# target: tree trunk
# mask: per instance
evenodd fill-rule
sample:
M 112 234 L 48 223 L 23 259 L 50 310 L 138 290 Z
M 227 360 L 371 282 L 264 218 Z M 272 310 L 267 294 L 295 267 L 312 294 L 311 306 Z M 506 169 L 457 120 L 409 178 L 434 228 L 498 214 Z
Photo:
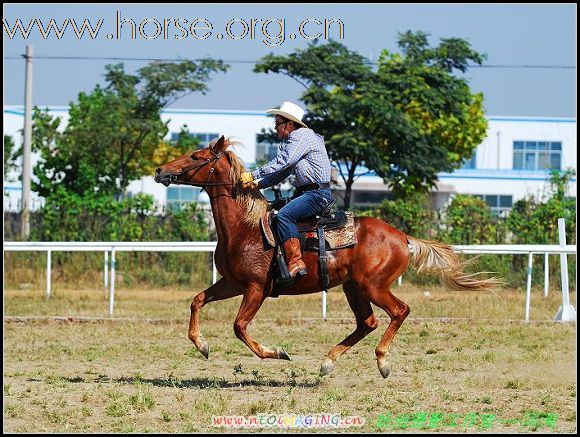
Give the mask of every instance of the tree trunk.
M 349 210 L 351 201 L 352 186 L 354 182 L 355 176 L 355 170 L 359 162 L 355 161 L 353 162 L 345 162 L 346 166 L 348 170 L 348 175 L 346 175 L 340 171 L 341 176 L 345 184 L 344 202 L 343 209 L 345 210 Z
M 345 183 L 345 187 L 344 206 L 344 210 L 349 210 L 351 201 L 352 186 L 354 182 L 353 178 L 349 178 Z

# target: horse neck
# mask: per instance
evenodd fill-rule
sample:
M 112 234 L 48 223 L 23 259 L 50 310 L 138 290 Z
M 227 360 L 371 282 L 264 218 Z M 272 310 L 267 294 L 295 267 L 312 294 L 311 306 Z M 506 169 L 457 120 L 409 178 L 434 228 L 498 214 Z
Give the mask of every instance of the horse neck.
M 231 192 L 226 193 L 222 190 L 211 189 L 207 191 L 210 199 L 213 217 L 218 237 L 218 242 L 227 245 L 231 243 L 235 243 L 235 238 L 246 233 L 240 234 L 242 230 L 248 231 L 249 225 L 243 221 L 247 213 L 246 209 L 237 201 L 232 197 Z

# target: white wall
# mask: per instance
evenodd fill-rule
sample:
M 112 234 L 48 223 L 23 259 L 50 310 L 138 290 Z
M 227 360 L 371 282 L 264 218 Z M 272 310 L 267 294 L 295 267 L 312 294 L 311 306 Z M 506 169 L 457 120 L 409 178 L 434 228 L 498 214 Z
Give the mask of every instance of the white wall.
M 577 169 L 577 153 L 576 120 L 567 118 L 512 117 L 490 116 L 487 136 L 480 146 L 476 149 L 476 170 L 458 170 L 451 174 L 447 173 L 440 174 L 439 190 L 446 192 L 458 192 L 464 194 L 487 194 L 512 195 L 514 201 L 532 195 L 540 199 L 549 186 L 549 170 L 513 170 L 513 141 L 562 141 L 562 169 L 571 168 Z M 570 185 L 568 195 L 575 195 L 576 191 L 576 179 Z
M 487 136 L 477 150 L 477 169 L 497 169 L 511 170 L 513 166 L 513 142 L 521 140 L 540 141 L 561 141 L 563 146 L 563 155 L 562 168 L 571 167 L 576 168 L 577 158 L 576 146 L 577 142 L 576 131 L 576 120 L 568 118 L 512 117 L 490 116 Z
M 489 116 L 488 136 L 476 150 L 476 170 L 458 170 L 451 174 L 442 172 L 439 176 L 438 191 L 442 194 L 448 193 L 512 195 L 514 201 L 529 195 L 540 196 L 546 190 L 550 172 L 540 170 L 536 171 L 513 170 L 513 140 L 562 141 L 562 168 L 577 168 L 576 119 L 554 118 Z M 273 126 L 273 118 L 266 115 L 264 111 L 174 110 L 165 110 L 162 116 L 163 120 L 169 120 L 169 134 L 180 131 L 181 126 L 187 125 L 189 131 L 195 133 L 219 133 L 243 143 L 233 148 L 234 152 L 247 164 L 255 162 L 256 152 L 256 134 Z M 23 107 L 8 107 L 4 107 L 4 133 L 11 135 L 18 144 L 23 122 Z M 128 188 L 132 193 L 143 192 L 152 194 L 163 207 L 166 203 L 166 187 L 155 183 L 152 177 L 146 177 L 139 181 L 133 181 Z M 366 176 L 358 179 L 353 188 L 382 191 L 386 190 L 380 177 Z M 7 205 L 7 192 L 10 205 L 14 205 L 20 198 L 21 182 L 9 182 L 5 181 L 5 187 L 10 187 L 5 192 L 5 209 Z M 62 128 L 68 119 L 67 108 L 50 108 L 53 114 L 63 117 Z M 576 178 L 571 185 L 569 195 L 576 195 Z M 33 193 L 33 207 L 36 201 Z M 13 175 L 13 179 L 17 181 L 17 175 Z M 33 157 L 33 163 L 37 158 Z

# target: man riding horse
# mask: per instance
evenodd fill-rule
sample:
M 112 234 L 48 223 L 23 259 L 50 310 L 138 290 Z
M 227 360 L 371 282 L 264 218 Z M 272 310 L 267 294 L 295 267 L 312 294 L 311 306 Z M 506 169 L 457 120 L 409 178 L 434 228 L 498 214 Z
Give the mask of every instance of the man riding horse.
M 283 140 L 276 158 L 253 172 L 245 172 L 241 175 L 243 186 L 247 188 L 266 188 L 281 182 L 291 174 L 295 175 L 294 185 L 296 190 L 292 200 L 279 210 L 275 224 L 276 236 L 283 246 L 289 273 L 292 278 L 308 274 L 306 266 L 302 259 L 300 237 L 297 226 L 297 222 L 311 216 L 320 214 L 335 200 L 331 193 L 330 186 L 331 168 L 323 137 L 312 130 L 302 121 L 304 110 L 297 105 L 290 102 L 284 102 L 279 109 L 271 109 L 265 112 L 275 115 L 275 127 L 278 137 Z M 258 183 L 255 179 L 261 179 Z
M 372 304 L 388 313 L 390 321 L 375 350 L 378 369 L 383 379 L 391 374 L 390 347 L 397 332 L 410 312 L 411 307 L 395 296 L 391 289 L 394 283 L 411 265 L 419 272 L 439 273 L 452 288 L 463 290 L 488 290 L 501 285 L 496 278 L 478 279 L 478 275 L 464 272 L 465 263 L 461 262 L 454 248 L 447 244 L 413 237 L 374 217 L 355 217 L 353 228 L 356 244 L 334 249 L 328 261 L 328 275 L 317 267 L 318 253 L 304 252 L 302 266 L 295 224 L 297 220 L 323 211 L 332 199 L 328 185 L 330 168 L 323 140 L 302 123 L 303 110 L 285 102 L 279 110 L 275 110 L 278 136 L 288 140 L 274 161 L 248 175 L 241 159 L 228 149 L 233 143 L 222 136 L 205 148 L 187 153 L 155 170 L 155 181 L 166 186 L 172 184 L 204 187 L 210 198 L 218 240 L 214 257 L 217 270 L 223 276 L 217 282 L 197 294 L 192 301 L 188 336 L 203 356 L 209 358 L 209 344 L 200 331 L 200 312 L 206 304 L 243 295 L 233 326 L 235 334 L 257 357 L 290 360 L 288 353 L 282 347 L 268 347 L 253 339 L 247 329 L 264 302 L 275 291 L 281 295 L 298 295 L 315 293 L 341 285 L 348 304 L 356 317 L 356 329 L 328 351 L 321 366 L 321 375 L 328 375 L 343 354 L 378 327 Z M 293 258 L 293 270 L 296 275 L 308 266 L 308 273 L 292 284 L 277 288 L 272 270 L 275 250 L 264 245 L 263 219 L 269 211 L 267 202 L 258 189 L 239 189 L 243 173 L 248 186 L 269 186 L 291 174 L 295 174 L 300 195 L 280 210 L 283 221 L 278 223 L 278 232 L 288 249 L 286 255 Z M 321 281 L 322 276 L 328 276 L 328 287 L 324 288 Z M 258 185 L 252 181 L 262 178 Z

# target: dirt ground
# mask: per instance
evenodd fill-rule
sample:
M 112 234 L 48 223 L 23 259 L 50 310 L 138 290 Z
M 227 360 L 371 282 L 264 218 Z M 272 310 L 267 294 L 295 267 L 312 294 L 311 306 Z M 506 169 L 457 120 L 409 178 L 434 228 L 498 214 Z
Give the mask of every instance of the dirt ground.
M 523 324 L 523 293 L 515 289 L 498 295 L 478 294 L 465 295 L 405 286 L 396 294 L 411 305 L 412 313 L 399 330 L 391 350 L 393 373 L 385 380 L 378 373 L 374 350 L 389 321 L 383 313 L 375 311 L 382 319 L 378 329 L 345 353 L 329 376 L 319 377 L 320 365 L 327 351 L 353 331 L 355 325 L 340 289 L 328 293 L 328 321 L 320 320 L 320 295 L 273 299 L 266 302 L 250 326 L 250 334 L 263 345 L 284 347 L 292 361 L 260 360 L 234 336 L 232 326 L 240 300 L 211 303 L 202 312 L 202 332 L 210 344 L 210 355 L 207 361 L 186 338 L 190 293 L 159 291 L 138 292 L 120 289 L 116 311 L 118 319 L 95 318 L 108 303 L 103 292 L 57 291 L 48 302 L 39 291 L 5 290 L 4 305 L 3 432 L 32 433 L 242 432 L 286 432 L 303 430 L 321 432 L 473 432 L 477 433 L 576 432 L 577 378 L 576 324 L 552 322 L 559 303 L 557 292 L 545 300 L 537 290 L 532 298 L 532 322 Z M 237 429 L 232 415 L 249 427 Z M 70 316 L 66 319 L 25 317 Z

